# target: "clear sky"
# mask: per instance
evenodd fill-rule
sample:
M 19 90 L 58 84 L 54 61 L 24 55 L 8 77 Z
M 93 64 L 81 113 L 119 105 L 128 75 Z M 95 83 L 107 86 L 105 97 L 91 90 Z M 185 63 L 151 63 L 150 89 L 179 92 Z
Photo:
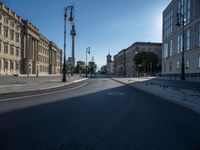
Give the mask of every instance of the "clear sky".
M 171 0 L 4 0 L 5 4 L 25 19 L 30 20 L 33 24 L 39 28 L 40 32 L 58 45 L 63 50 L 64 20 L 64 7 L 74 3 L 75 5 L 75 23 L 77 32 L 76 41 L 76 52 L 75 50 L 76 61 L 81 60 L 85 61 L 85 51 L 86 47 L 91 47 L 91 54 L 88 56 L 89 60 L 93 56 L 99 68 L 106 63 L 106 56 L 109 52 L 113 55 L 117 54 L 121 50 L 128 47 L 136 41 L 153 42 L 162 42 L 162 13 Z M 71 38 L 69 32 L 71 27 L 68 22 L 67 27 L 67 57 L 71 56 Z

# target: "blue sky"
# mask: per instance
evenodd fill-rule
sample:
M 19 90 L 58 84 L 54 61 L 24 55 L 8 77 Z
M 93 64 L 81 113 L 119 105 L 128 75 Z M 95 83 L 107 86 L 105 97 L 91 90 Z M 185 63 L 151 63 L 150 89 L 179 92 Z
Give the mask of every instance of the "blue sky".
M 77 32 L 76 41 L 76 60 L 81 60 L 85 61 L 85 51 L 86 47 L 91 47 L 91 53 L 89 59 L 93 56 L 99 68 L 106 63 L 106 56 L 109 52 L 113 55 L 117 54 L 122 49 L 126 48 L 136 41 L 157 42 L 162 42 L 162 13 L 171 0 L 4 0 L 5 4 L 25 19 L 29 20 L 39 28 L 40 32 L 53 41 L 63 50 L 63 23 L 64 7 L 74 3 L 75 5 L 75 23 Z M 68 32 L 71 30 L 71 26 L 67 23 L 67 57 L 71 56 L 71 38 Z

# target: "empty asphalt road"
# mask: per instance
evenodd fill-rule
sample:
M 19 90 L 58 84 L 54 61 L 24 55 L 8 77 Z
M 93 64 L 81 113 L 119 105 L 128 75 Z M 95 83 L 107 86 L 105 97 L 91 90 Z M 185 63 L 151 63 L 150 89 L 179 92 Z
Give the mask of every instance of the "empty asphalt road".
M 197 113 L 180 106 L 146 93 L 137 90 L 132 87 L 121 84 L 111 80 L 103 78 L 104 79 L 92 79 L 69 86 L 56 89 L 37 92 L 33 92 L 0 96 L 0 150 L 162 150 L 200 150 L 200 115 Z

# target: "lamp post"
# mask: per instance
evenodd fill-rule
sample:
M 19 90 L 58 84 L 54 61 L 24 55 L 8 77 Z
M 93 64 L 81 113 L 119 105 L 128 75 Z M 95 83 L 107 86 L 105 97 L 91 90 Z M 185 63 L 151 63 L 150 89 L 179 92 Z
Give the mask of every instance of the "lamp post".
M 87 54 L 90 54 L 90 47 L 87 47 L 86 50 L 86 79 L 88 77 L 87 73 L 88 69 L 87 60 Z
M 182 27 L 182 58 L 181 71 L 181 75 L 180 79 L 183 80 L 185 80 L 185 65 L 184 60 L 185 60 L 184 56 L 185 50 L 185 24 L 186 22 L 184 13 L 185 12 L 181 13 L 181 9 L 180 12 L 177 13 L 177 24 L 175 24 L 179 27 Z
M 67 14 L 70 9 L 70 17 L 68 18 L 70 23 L 72 23 L 74 19 L 73 16 L 73 6 L 69 6 L 65 8 L 64 11 L 64 57 L 63 72 L 63 77 L 62 81 L 64 82 L 68 81 L 66 79 L 66 28 Z
M 135 61 L 135 57 L 138 53 L 139 52 L 139 48 L 136 46 L 135 50 L 135 54 L 133 62 L 134 62 L 134 66 L 136 64 Z M 136 76 L 139 77 L 139 72 L 138 65 L 137 63 L 136 70 Z
M 72 29 L 70 33 L 72 37 L 72 64 L 74 68 L 75 66 L 75 45 L 74 47 L 75 43 L 75 39 L 76 33 L 74 22 L 73 21 L 72 28 Z

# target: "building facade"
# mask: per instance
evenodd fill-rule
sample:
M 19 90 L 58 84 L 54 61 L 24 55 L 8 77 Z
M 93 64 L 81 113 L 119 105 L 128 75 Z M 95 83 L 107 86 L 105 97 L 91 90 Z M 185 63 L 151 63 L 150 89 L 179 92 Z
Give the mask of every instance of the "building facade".
M 20 74 L 35 75 L 56 74 L 60 74 L 62 66 L 62 50 L 58 48 L 58 46 L 54 42 L 50 42 L 47 38 L 40 33 L 38 28 L 29 21 L 23 19 L 14 12 L 9 8 L 2 3 L 0 3 L 0 75 L 11 75 Z
M 125 54 L 126 50 L 125 49 L 121 51 L 116 55 L 114 57 L 114 74 L 117 76 L 126 76 L 126 71 L 125 67 L 126 61 L 126 52 Z
M 129 47 L 121 51 L 116 55 L 115 54 L 114 61 L 114 65 L 115 75 L 120 76 L 131 77 L 138 76 L 138 67 L 140 67 L 141 66 L 136 66 L 135 61 L 135 57 L 138 53 L 143 52 L 151 52 L 157 55 L 158 59 L 157 70 L 158 68 L 157 72 L 162 69 L 158 69 L 161 68 L 162 48 L 162 44 L 160 43 L 142 42 L 136 42 Z
M 34 74 L 38 74 L 39 72 L 39 58 L 38 60 L 39 48 L 40 36 L 39 29 L 33 25 L 30 21 L 26 20 L 23 20 L 23 25 L 21 33 L 22 34 L 22 38 L 21 59 L 21 74 L 29 74 L 27 75 Z
M 20 71 L 21 50 L 21 31 L 22 21 L 21 17 L 17 16 L 15 12 L 14 12 L 10 9 L 1 3 L 0 4 L 0 75 L 18 74 Z
M 50 46 L 49 53 L 49 74 L 60 74 L 61 72 L 62 67 L 61 62 L 61 58 L 60 60 L 62 53 L 61 49 L 58 48 L 58 47 L 54 42 L 50 41 L 50 45 L 49 48 Z
M 184 57 L 185 61 L 184 61 L 186 80 L 193 80 L 195 81 L 200 80 L 200 0 L 172 0 L 163 13 L 163 40 L 162 63 L 162 76 L 167 78 L 179 80 L 181 75 L 182 55 L 183 47 L 184 49 Z M 183 25 L 177 26 L 177 23 L 182 22 L 184 17 L 184 27 L 183 29 Z M 184 33 L 183 30 L 184 29 Z
M 39 58 L 38 57 L 39 61 L 39 66 L 40 66 L 39 70 L 39 74 L 49 74 L 49 57 L 50 53 L 49 51 L 50 47 L 50 43 L 48 39 L 45 36 L 41 35 L 40 35 L 39 50 L 38 56 Z
M 114 62 L 112 61 L 112 57 L 109 53 L 107 56 L 107 58 L 106 71 L 107 75 L 114 75 Z

